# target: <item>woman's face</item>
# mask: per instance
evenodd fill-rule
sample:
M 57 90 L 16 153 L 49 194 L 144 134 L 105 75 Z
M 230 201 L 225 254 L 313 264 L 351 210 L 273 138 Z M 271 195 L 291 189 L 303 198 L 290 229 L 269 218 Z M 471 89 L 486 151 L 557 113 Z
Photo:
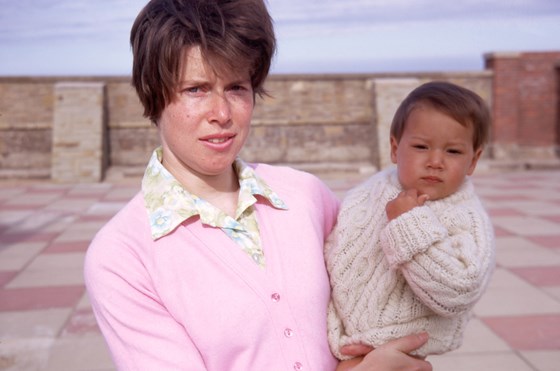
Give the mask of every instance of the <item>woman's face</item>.
M 248 135 L 254 104 L 254 96 L 249 71 L 220 71 L 217 75 L 203 58 L 199 46 L 193 46 L 184 53 L 184 66 L 178 90 L 174 100 L 165 107 L 158 122 L 158 130 L 163 149 L 163 165 L 180 181 L 184 184 L 195 178 L 202 179 L 231 175 L 233 162 L 243 146 Z

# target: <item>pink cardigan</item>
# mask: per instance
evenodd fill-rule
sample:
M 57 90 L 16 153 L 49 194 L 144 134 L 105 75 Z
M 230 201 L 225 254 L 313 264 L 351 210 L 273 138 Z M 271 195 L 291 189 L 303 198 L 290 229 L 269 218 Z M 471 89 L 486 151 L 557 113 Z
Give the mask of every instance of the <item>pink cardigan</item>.
M 202 225 L 196 217 L 188 220 L 167 236 L 155 241 L 151 237 L 142 195 L 138 194 L 98 233 L 88 250 L 85 265 L 86 285 L 97 320 L 119 370 L 334 370 L 337 362 L 329 350 L 327 341 L 326 314 L 330 294 L 329 283 L 323 259 L 323 243 L 334 225 L 339 204 L 337 199 L 323 183 L 313 176 L 291 169 L 258 164 L 255 170 L 288 206 L 289 210 L 277 210 L 261 199 L 255 206 L 267 262 L 264 270 L 257 265 L 219 229 Z

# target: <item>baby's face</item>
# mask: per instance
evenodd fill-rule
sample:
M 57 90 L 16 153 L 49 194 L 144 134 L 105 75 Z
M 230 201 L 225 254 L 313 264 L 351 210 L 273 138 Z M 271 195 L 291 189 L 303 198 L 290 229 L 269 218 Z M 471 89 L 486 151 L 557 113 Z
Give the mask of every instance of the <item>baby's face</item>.
M 415 189 L 421 194 L 427 194 L 430 200 L 437 200 L 448 196 L 457 191 L 463 182 L 466 176 L 472 174 L 482 151 L 473 149 L 473 130 L 472 126 L 465 127 L 449 116 L 428 105 L 420 105 L 409 114 L 401 140 L 397 143 L 396 138 L 391 138 L 391 158 L 398 168 L 398 177 L 404 189 Z

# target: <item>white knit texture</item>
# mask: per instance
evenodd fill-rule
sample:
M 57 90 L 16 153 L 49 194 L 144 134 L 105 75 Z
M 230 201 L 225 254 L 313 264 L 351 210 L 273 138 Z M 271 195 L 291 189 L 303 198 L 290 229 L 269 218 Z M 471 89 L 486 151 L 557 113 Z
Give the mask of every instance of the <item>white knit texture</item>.
M 388 223 L 384 206 L 402 190 L 393 167 L 375 175 L 349 192 L 343 201 L 336 226 L 328 240 L 325 252 L 332 288 L 332 295 L 328 316 L 328 338 L 333 353 L 340 359 L 348 359 L 338 351 L 342 345 L 361 343 L 378 346 L 386 342 L 409 334 L 427 331 L 430 337 L 428 343 L 413 354 L 422 356 L 445 353 L 461 346 L 464 331 L 474 305 L 484 292 L 494 267 L 495 242 L 491 222 L 474 191 L 471 181 L 467 179 L 458 192 L 442 200 L 431 201 L 404 214 Z

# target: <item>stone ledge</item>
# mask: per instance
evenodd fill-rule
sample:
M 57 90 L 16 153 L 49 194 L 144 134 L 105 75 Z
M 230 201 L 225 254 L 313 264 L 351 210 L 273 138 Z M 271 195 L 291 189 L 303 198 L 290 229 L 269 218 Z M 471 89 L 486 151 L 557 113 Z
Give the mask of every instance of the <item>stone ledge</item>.
M 50 168 L 46 169 L 0 169 L 0 179 L 18 179 L 27 180 L 38 179 L 36 180 L 50 179 Z
M 275 163 L 270 165 L 287 166 L 314 174 L 321 177 L 325 176 L 350 175 L 366 176 L 374 173 L 378 170 L 373 164 L 362 162 L 354 162 L 350 163 Z M 140 181 L 143 176 L 145 170 L 145 166 L 111 166 L 106 172 L 103 182 Z
M 300 170 L 309 172 L 322 177 L 355 176 L 366 177 L 374 173 L 379 170 L 373 164 L 361 162 L 345 163 L 334 163 L 288 163 L 274 164 L 281 166 L 289 166 Z M 535 160 L 502 160 L 484 159 L 480 160 L 477 166 L 476 173 L 498 173 L 516 171 L 547 170 L 551 170 L 555 171 L 560 170 L 560 157 L 559 159 Z M 103 181 L 108 183 L 115 182 L 115 183 L 126 182 L 136 183 L 141 181 L 145 168 L 144 164 L 141 166 L 112 166 L 107 169 Z M 50 169 L 0 169 L 0 180 L 50 180 Z
M 527 171 L 530 170 L 560 170 L 560 158 L 556 159 L 540 159 L 512 160 L 502 159 L 498 160 L 492 159 L 488 159 L 480 160 L 477 166 L 476 172 L 486 172 L 484 173 L 493 172 Z
M 326 177 L 353 176 L 366 177 L 373 174 L 379 170 L 377 167 L 370 163 L 361 162 L 343 163 L 278 163 L 272 165 L 287 166 L 314 174 L 322 178 Z M 524 160 L 526 161 L 484 159 L 480 160 L 477 166 L 476 173 L 502 173 L 514 171 L 547 170 L 560 170 L 560 157 L 559 159 L 535 160 Z M 107 170 L 104 182 L 137 181 L 139 182 L 144 174 L 145 166 L 112 166 Z

